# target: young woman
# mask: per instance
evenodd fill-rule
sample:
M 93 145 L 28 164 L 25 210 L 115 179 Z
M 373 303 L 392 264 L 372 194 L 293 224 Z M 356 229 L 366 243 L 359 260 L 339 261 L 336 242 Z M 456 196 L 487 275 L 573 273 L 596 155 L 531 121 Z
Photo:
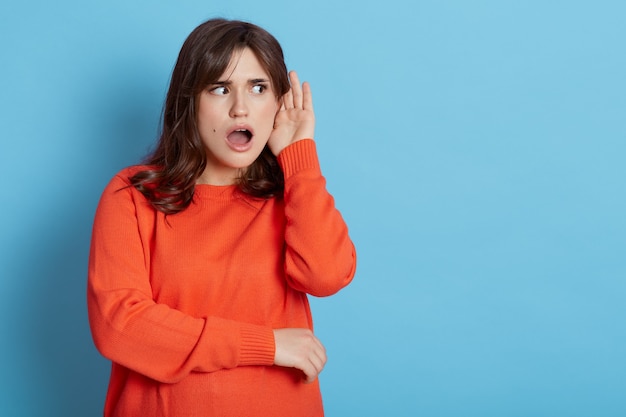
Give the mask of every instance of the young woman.
M 307 295 L 330 296 L 348 284 L 355 274 L 356 254 L 345 224 L 325 186 L 314 144 L 314 116 L 310 86 L 300 83 L 295 72 L 287 73 L 280 45 L 269 33 L 250 23 L 215 19 L 198 26 L 184 43 L 174 69 L 164 109 L 162 133 L 157 147 L 145 165 L 130 167 L 119 172 L 104 190 L 95 216 L 89 265 L 88 306 L 93 339 L 100 352 L 113 362 L 104 416 L 273 416 L 323 416 L 323 409 L 317 377 L 326 363 L 325 348 L 314 335 Z

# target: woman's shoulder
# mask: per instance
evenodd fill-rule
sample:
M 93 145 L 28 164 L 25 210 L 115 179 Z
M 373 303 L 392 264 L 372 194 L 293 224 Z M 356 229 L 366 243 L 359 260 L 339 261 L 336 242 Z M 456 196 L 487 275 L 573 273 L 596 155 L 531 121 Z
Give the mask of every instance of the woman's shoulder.
M 151 219 L 155 212 L 150 203 L 142 193 L 133 185 L 132 177 L 137 174 L 151 167 L 144 165 L 135 165 L 126 167 L 118 171 L 110 180 L 102 192 L 96 213 L 97 224 L 121 224 L 130 218 L 134 218 L 138 221 L 141 219 Z
M 123 168 L 113 175 L 110 181 L 109 185 L 114 184 L 122 184 L 128 187 L 132 183 L 131 179 L 139 173 L 149 171 L 154 171 L 159 169 L 155 166 L 147 165 L 132 165 Z
M 116 192 L 123 189 L 135 189 L 132 185 L 132 178 L 138 173 L 149 169 L 152 167 L 145 165 L 134 165 L 123 168 L 113 175 L 109 180 L 103 191 L 103 194 L 112 193 Z
M 148 165 L 132 165 L 121 169 L 112 177 L 104 189 L 101 196 L 100 205 L 125 206 L 137 206 L 135 205 L 150 207 L 150 205 L 146 198 L 133 184 L 132 178 L 139 173 L 156 169 L 156 167 Z
M 158 167 L 149 165 L 138 164 L 140 165 L 133 165 L 125 167 L 118 171 L 115 175 L 115 177 L 128 177 L 128 178 L 132 177 L 138 173 L 148 171 L 154 171 L 158 170 Z

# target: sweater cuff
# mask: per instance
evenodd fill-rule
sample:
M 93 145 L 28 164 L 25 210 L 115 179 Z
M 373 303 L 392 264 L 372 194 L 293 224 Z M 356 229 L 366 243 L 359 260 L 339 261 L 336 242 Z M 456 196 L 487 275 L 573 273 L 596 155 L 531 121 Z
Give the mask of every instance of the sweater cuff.
M 313 170 L 317 173 L 321 174 L 319 162 L 317 154 L 315 142 L 311 139 L 304 139 L 295 142 L 284 148 L 278 156 L 278 161 L 283 171 L 285 179 L 300 171 L 307 170 Z
M 240 328 L 241 346 L 239 362 L 239 366 L 254 365 L 273 365 L 275 356 L 275 344 L 273 330 L 267 327 L 250 324 L 242 324 Z

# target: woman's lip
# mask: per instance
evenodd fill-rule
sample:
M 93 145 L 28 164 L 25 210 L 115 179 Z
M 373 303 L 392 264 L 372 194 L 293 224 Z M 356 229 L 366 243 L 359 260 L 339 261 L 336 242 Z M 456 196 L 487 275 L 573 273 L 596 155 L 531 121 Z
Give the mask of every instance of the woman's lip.
M 251 126 L 246 124 L 239 124 L 234 126 L 227 130 L 226 135 L 227 136 L 232 133 L 239 130 L 246 130 L 250 132 L 252 137 L 254 136 L 254 132 Z
M 254 137 L 252 137 L 245 143 L 241 144 L 237 144 L 230 142 L 226 137 L 225 141 L 230 148 L 235 151 L 239 152 L 243 152 L 247 151 L 251 149 L 253 145 Z
M 244 124 L 239 124 L 234 126 L 227 130 L 225 138 L 227 145 L 233 150 L 237 152 L 245 152 L 249 150 L 253 147 L 254 133 L 250 125 Z M 238 131 L 240 130 L 247 130 L 250 134 L 250 138 L 247 142 L 239 144 L 237 143 L 233 143 L 228 140 L 228 136 L 234 132 Z

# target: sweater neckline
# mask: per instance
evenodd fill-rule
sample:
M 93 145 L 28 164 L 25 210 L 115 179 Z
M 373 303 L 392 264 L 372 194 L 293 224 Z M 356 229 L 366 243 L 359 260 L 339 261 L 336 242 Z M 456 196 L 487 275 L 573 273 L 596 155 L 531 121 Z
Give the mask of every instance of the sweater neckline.
M 231 185 L 221 186 L 205 184 L 196 184 L 194 191 L 193 204 L 200 207 L 213 206 L 217 203 L 220 205 L 229 205 L 232 203 L 242 203 L 249 207 L 252 207 L 258 210 L 268 201 L 265 199 L 259 199 L 251 197 L 240 191 L 239 187 L 236 185 Z
M 196 184 L 194 188 L 194 198 L 227 201 L 231 201 L 236 198 L 240 198 L 240 193 L 238 189 L 237 185 L 226 185 L 222 186 L 206 184 Z

